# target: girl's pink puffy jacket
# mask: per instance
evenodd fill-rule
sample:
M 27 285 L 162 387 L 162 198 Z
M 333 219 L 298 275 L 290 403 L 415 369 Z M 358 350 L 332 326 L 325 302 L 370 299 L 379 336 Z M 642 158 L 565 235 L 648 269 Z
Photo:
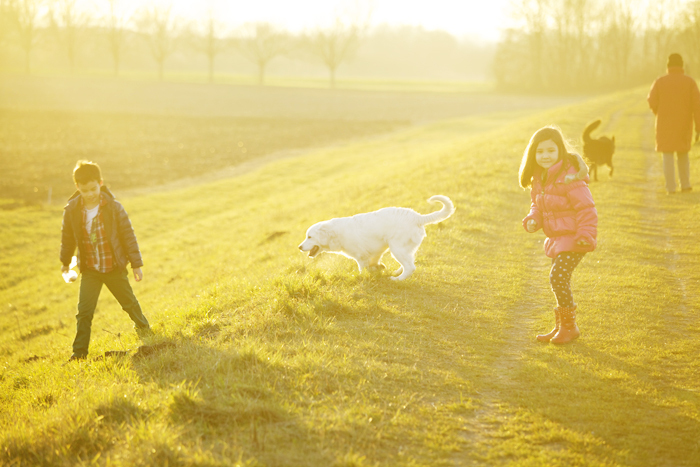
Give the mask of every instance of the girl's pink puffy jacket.
M 545 254 L 549 257 L 554 258 L 559 254 L 566 251 L 583 252 L 589 252 L 595 250 L 597 233 L 597 213 L 592 196 L 587 184 L 589 177 L 566 184 L 564 180 L 567 174 L 574 174 L 579 171 L 568 163 L 565 168 L 561 160 L 548 169 L 547 177 L 544 187 L 542 181 L 542 168 L 537 167 L 534 173 L 531 194 L 532 203 L 530 212 L 523 220 L 524 228 L 529 219 L 535 219 L 538 231 L 541 227 L 547 237 L 544 243 Z M 576 243 L 581 240 L 585 240 L 589 245 L 581 246 Z

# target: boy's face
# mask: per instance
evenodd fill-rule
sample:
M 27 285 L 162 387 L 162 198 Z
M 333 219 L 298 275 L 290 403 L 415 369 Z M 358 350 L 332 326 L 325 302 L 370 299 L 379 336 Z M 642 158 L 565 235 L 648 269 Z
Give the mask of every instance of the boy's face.
M 100 192 L 100 188 L 104 182 L 100 181 L 93 180 L 84 184 L 76 183 L 76 186 L 82 197 L 84 202 L 91 205 L 99 203 Z

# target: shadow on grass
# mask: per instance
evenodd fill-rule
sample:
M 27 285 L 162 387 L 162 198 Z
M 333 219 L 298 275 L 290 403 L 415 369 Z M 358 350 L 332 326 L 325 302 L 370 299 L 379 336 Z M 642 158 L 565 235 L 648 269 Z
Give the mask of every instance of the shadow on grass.
M 700 406 L 700 397 L 697 393 L 679 388 L 649 373 L 648 368 L 626 362 L 590 346 L 584 339 L 550 353 L 528 352 L 527 358 L 522 359 L 518 368 L 514 369 L 512 381 L 517 383 L 518 391 L 500 390 L 500 399 L 510 406 L 533 413 L 585 438 L 589 436 L 603 441 L 603 447 L 598 448 L 598 455 L 618 463 L 629 465 L 657 465 L 662 460 L 666 465 L 683 466 L 697 465 L 700 460 L 700 446 L 697 441 L 700 425 L 687 409 Z M 576 363 L 572 363 L 572 353 Z
M 196 317 L 173 339 L 176 345 L 132 363 L 143 384 L 154 384 L 169 395 L 165 404 L 168 423 L 189 434 L 186 439 L 220 440 L 229 438 L 248 457 L 273 465 L 332 465 L 351 451 L 386 461 L 408 442 L 417 453 L 424 449 L 423 430 L 410 430 L 395 421 L 405 413 L 415 414 L 441 401 L 460 407 L 460 399 L 470 397 L 469 382 L 452 385 L 445 382 L 445 372 L 458 370 L 465 374 L 475 367 L 461 352 L 455 352 L 453 339 L 476 341 L 478 332 L 469 333 L 470 327 L 455 327 L 455 309 L 444 304 L 459 302 L 459 297 L 435 293 L 428 285 L 397 283 L 383 276 L 312 273 L 303 270 L 271 282 L 243 303 L 233 298 L 217 300 L 215 315 L 191 311 Z M 378 436 L 389 431 L 393 436 Z

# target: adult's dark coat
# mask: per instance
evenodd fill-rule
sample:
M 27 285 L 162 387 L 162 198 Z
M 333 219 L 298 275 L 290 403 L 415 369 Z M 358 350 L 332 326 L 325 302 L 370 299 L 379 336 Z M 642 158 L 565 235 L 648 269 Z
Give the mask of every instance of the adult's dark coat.
M 133 269 L 142 267 L 143 263 L 135 234 L 127 214 L 123 207 L 106 187 L 102 186 L 101 191 L 107 202 L 101 209 L 106 233 L 112 249 L 113 259 L 116 268 L 125 268 L 130 263 Z M 72 195 L 64 209 L 62 229 L 62 241 L 60 253 L 60 261 L 65 267 L 69 265 L 76 248 L 78 248 L 79 268 L 84 269 L 82 249 L 83 221 L 82 204 L 79 191 Z
M 693 121 L 696 131 L 700 130 L 700 92 L 696 83 L 692 77 L 685 75 L 682 67 L 668 67 L 668 74 L 657 79 L 653 84 L 648 96 L 649 106 L 656 116 L 656 150 L 663 153 L 678 152 L 684 153 L 690 151 L 693 133 Z

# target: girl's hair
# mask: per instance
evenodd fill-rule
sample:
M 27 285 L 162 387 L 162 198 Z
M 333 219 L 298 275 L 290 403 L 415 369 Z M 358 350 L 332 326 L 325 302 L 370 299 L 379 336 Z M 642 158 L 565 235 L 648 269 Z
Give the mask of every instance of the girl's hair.
M 555 143 L 558 149 L 559 157 L 564 160 L 564 165 L 573 165 L 579 168 L 577 158 L 571 154 L 574 150 L 573 146 L 564 138 L 560 128 L 555 125 L 548 125 L 535 132 L 531 138 L 524 152 L 519 171 L 520 182 L 520 186 L 525 189 L 531 187 L 533 174 L 537 166 L 536 157 L 536 151 L 539 144 L 544 141 L 551 140 Z

